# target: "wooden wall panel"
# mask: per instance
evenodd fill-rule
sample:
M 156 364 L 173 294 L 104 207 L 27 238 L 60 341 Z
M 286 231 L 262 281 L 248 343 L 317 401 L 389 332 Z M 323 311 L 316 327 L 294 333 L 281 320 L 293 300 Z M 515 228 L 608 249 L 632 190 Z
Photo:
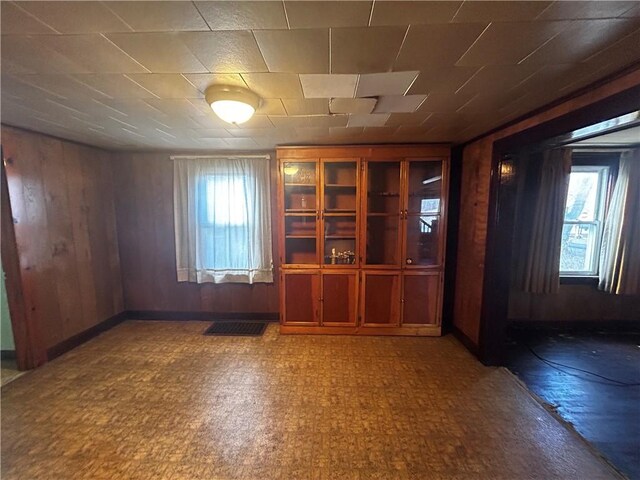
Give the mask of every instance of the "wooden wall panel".
M 481 318 L 484 278 L 487 229 L 489 218 L 489 197 L 492 175 L 491 171 L 494 151 L 494 142 L 564 116 L 572 112 L 606 99 L 616 94 L 640 85 L 640 69 L 637 68 L 605 84 L 594 88 L 475 141 L 464 147 L 462 165 L 462 180 L 455 292 L 454 303 L 454 325 L 478 348 L 480 340 Z
M 278 313 L 278 274 L 274 269 L 274 284 L 201 284 L 178 282 L 176 276 L 173 207 L 173 165 L 167 153 L 125 153 L 115 155 L 113 166 L 114 172 L 119 249 L 121 261 L 125 308 L 129 310 L 152 311 L 228 313 Z M 276 161 L 274 156 L 273 161 L 271 190 L 272 202 L 272 219 L 275 219 L 276 203 L 275 169 Z M 275 225 L 272 240 L 274 260 L 278 258 Z
M 34 321 L 47 349 L 123 311 L 122 293 L 110 162 L 111 154 L 101 150 L 82 146 L 50 137 L 3 126 L 2 131 L 3 154 L 7 161 L 6 172 L 13 216 L 15 220 L 15 239 L 17 244 L 25 303 L 34 316 Z

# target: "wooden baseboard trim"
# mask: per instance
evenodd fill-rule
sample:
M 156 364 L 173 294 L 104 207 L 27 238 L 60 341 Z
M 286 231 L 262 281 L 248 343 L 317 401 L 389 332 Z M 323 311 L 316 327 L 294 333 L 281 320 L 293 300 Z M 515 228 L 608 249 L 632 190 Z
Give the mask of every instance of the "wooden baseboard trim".
M 92 327 L 69 338 L 47 349 L 47 360 L 50 361 L 86 342 L 107 330 L 111 329 L 126 319 L 125 312 L 121 312 L 97 324 Z
M 16 358 L 16 351 L 14 350 L 1 350 L 0 353 L 0 359 L 3 360 L 15 360 Z
M 441 336 L 441 330 L 439 326 L 411 327 L 360 327 L 338 326 L 311 326 L 289 325 L 280 325 L 280 333 L 286 335 L 292 334 L 315 335 L 352 335 L 367 336 L 365 335 L 378 336 L 390 335 L 397 336 Z
M 180 320 L 184 321 L 189 320 L 207 321 L 224 320 L 257 320 L 275 322 L 279 321 L 279 314 L 271 312 L 231 313 L 197 312 L 175 311 L 159 311 L 137 310 L 129 310 L 125 312 L 126 319 L 137 320 L 162 320 L 173 321 Z
M 454 326 L 452 330 L 453 335 L 474 355 L 479 358 L 479 348 L 469 337 L 456 327 Z

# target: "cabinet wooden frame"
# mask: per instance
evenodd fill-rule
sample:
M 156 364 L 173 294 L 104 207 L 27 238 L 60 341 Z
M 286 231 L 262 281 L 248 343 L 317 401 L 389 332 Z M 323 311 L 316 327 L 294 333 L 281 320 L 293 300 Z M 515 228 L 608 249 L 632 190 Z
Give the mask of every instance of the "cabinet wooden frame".
M 282 147 L 277 150 L 279 165 L 278 203 L 279 212 L 278 227 L 281 251 L 280 263 L 282 279 L 281 310 L 281 333 L 391 335 L 437 336 L 441 334 L 441 318 L 448 201 L 450 148 L 446 145 L 412 146 Z M 285 210 L 284 164 L 314 162 L 316 170 L 316 229 L 314 263 L 286 263 L 286 219 L 296 214 Z M 325 236 L 325 227 L 333 212 L 326 211 L 329 203 L 326 174 L 331 164 L 353 162 L 355 166 L 355 213 L 351 214 L 350 198 L 335 198 L 333 205 L 345 210 L 336 216 L 355 220 L 355 264 L 329 264 L 325 259 L 329 252 Z M 391 182 L 392 190 L 387 190 L 384 170 L 380 192 L 397 192 L 397 209 L 395 200 L 382 200 L 372 207 L 380 212 L 373 215 L 397 219 L 396 251 L 391 264 L 367 264 L 368 193 L 369 187 L 369 165 L 378 165 L 381 161 L 397 165 L 398 184 Z M 315 274 L 315 282 L 310 293 L 304 295 L 314 305 L 298 311 L 315 311 L 313 321 L 293 321 L 287 315 L 287 277 L 296 274 Z M 387 321 L 384 314 L 376 318 L 367 318 L 367 286 L 377 279 L 394 279 L 380 282 L 381 293 L 392 303 Z M 329 275 L 348 275 L 348 289 L 356 288 L 340 301 L 355 302 L 355 316 L 337 301 L 330 307 L 326 300 L 325 281 L 338 279 Z M 432 191 L 422 189 L 415 179 L 422 180 L 420 175 L 431 173 L 441 177 L 439 200 L 437 212 L 425 214 L 416 202 L 425 195 L 430 200 Z M 422 221 L 430 222 L 429 230 L 417 230 L 415 225 L 409 224 L 412 219 L 426 216 L 435 218 L 437 229 L 429 218 Z M 425 162 L 425 168 L 418 167 L 410 179 L 414 162 Z M 410 252 L 418 261 L 413 264 L 406 264 Z M 387 253 L 382 250 L 375 254 L 385 262 Z M 331 312 L 338 312 L 339 321 L 331 321 Z M 412 303 L 406 305 L 405 290 L 410 294 Z M 438 162 L 438 169 L 427 167 L 428 162 Z M 332 179 L 329 184 L 337 188 L 341 185 Z M 433 232 L 432 238 L 419 232 Z M 417 198 L 410 203 L 411 191 Z M 369 291 L 370 298 L 375 298 L 376 294 Z M 378 311 L 375 305 L 369 314 Z M 394 210 L 393 214 L 387 213 L 390 208 Z

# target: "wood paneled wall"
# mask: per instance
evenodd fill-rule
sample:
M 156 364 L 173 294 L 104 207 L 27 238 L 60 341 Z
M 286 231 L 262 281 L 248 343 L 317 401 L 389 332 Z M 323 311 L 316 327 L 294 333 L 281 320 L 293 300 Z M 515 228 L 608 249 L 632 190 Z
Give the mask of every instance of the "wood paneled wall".
M 609 321 L 640 321 L 640 295 L 613 295 L 597 290 L 596 286 L 588 285 L 561 285 L 557 294 L 530 294 L 513 290 L 510 294 L 509 305 L 509 320 L 514 321 L 553 322 L 570 322 L 579 321 L 586 322 Z
M 125 306 L 127 310 L 152 311 L 230 313 L 278 313 L 278 274 L 274 272 L 275 284 L 201 284 L 178 282 L 176 278 L 173 207 L 173 165 L 167 153 L 152 153 L 136 154 L 124 153 L 115 155 L 114 168 L 117 220 Z M 272 219 L 275 219 L 276 187 L 275 154 L 272 158 Z M 276 232 L 273 227 L 274 260 L 278 258 Z
M 25 303 L 45 347 L 50 348 L 74 336 L 123 311 L 123 300 L 117 239 L 110 153 L 43 135 L 2 126 L 2 143 L 19 262 L 21 283 Z
M 605 99 L 618 93 L 640 85 L 640 69 L 635 69 L 614 80 L 529 117 L 471 143 L 465 147 L 463 152 L 461 197 L 454 306 L 454 325 L 462 333 L 478 348 L 480 337 L 482 304 L 489 215 L 489 196 L 491 184 L 494 149 L 494 142 L 557 119 L 572 112 Z

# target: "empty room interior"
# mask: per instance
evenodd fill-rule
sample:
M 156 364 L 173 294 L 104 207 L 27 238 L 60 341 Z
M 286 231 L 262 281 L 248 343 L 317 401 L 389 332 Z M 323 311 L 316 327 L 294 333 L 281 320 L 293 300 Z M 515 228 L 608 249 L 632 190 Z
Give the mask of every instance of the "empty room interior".
M 1 83 L 1 450 L 0 479 L 14 480 L 497 479 L 640 479 L 640 2 L 634 1 L 9 1 L 0 1 Z

